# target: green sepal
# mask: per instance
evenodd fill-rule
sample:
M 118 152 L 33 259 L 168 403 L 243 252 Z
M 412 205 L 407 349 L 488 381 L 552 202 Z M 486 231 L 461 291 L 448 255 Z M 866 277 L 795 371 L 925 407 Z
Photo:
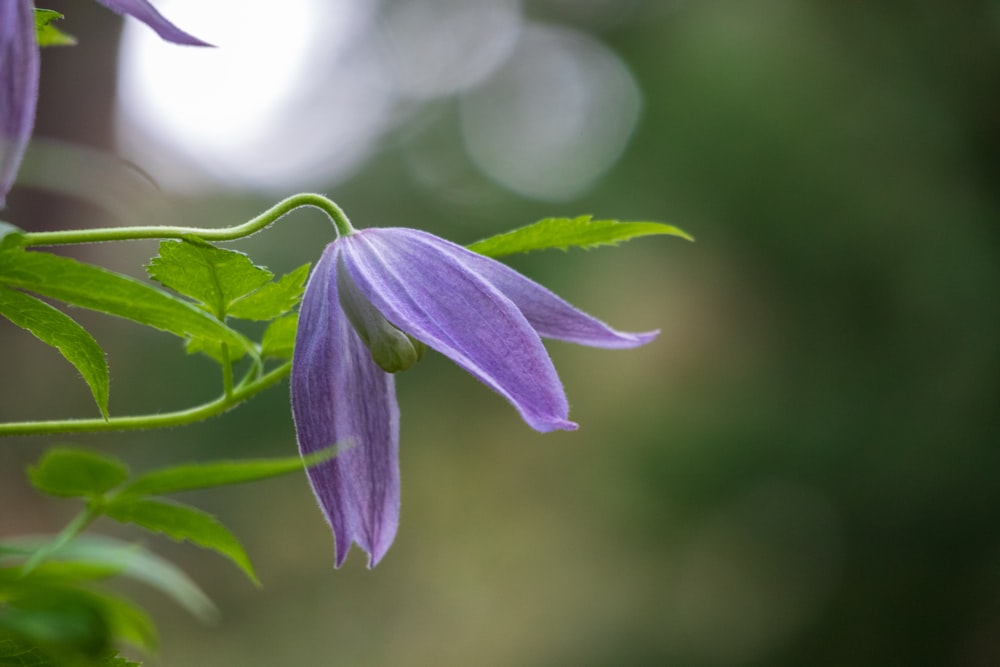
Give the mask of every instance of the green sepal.
M 294 350 L 298 319 L 298 313 L 293 313 L 270 322 L 263 335 L 261 346 L 261 356 L 268 358 L 291 359 Z
M 62 447 L 56 447 L 45 452 L 38 464 L 28 468 L 28 477 L 35 488 L 50 495 L 62 497 L 98 497 L 121 484 L 128 478 L 128 470 L 124 463 L 115 458 L 87 451 Z
M 152 286 L 90 264 L 44 252 L 10 249 L 0 252 L 0 283 L 71 304 L 124 318 L 186 338 L 199 337 L 226 343 L 249 350 L 253 349 L 253 344 L 243 336 L 195 305 Z
M 547 218 L 533 224 L 475 242 L 466 247 L 473 251 L 493 258 L 513 254 L 553 248 L 564 250 L 575 247 L 588 249 L 603 245 L 615 245 L 635 237 L 653 235 L 670 235 L 693 241 L 693 237 L 677 227 L 655 222 L 623 222 L 615 220 L 593 220 L 590 214 L 573 218 Z
M 51 46 L 72 46 L 77 44 L 76 38 L 63 32 L 56 27 L 52 22 L 65 18 L 62 14 L 52 10 L 35 8 L 35 22 L 37 41 L 40 47 Z
M 187 540 L 197 545 L 214 551 L 228 558 L 242 570 L 255 585 L 261 585 L 239 540 L 226 527 L 213 516 L 199 509 L 176 502 L 125 495 L 118 495 L 104 507 L 106 516 L 123 523 L 133 523 L 153 532 L 159 533 L 178 541 Z
M 0 315 L 33 334 L 41 341 L 57 349 L 79 372 L 89 387 L 103 417 L 108 420 L 108 407 L 110 382 L 107 362 L 103 350 L 89 333 L 72 318 L 46 303 L 24 293 L 0 287 Z

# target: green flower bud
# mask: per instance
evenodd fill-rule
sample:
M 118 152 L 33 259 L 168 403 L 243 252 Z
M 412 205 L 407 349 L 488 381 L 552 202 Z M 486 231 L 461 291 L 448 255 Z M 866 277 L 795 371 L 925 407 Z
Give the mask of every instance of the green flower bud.
M 340 304 L 348 319 L 361 339 L 369 349 L 375 363 L 386 372 L 393 373 L 407 370 L 421 359 L 426 346 L 404 333 L 387 321 L 384 317 L 360 292 L 344 268 L 342 260 L 337 262 L 337 286 Z

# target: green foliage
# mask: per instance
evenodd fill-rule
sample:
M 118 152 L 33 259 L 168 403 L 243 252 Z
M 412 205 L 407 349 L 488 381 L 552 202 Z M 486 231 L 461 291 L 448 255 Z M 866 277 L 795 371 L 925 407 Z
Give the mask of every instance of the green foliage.
M 49 553 L 45 562 L 32 570 L 31 575 L 35 580 L 60 580 L 79 582 L 117 576 L 123 576 L 148 585 L 171 598 L 196 617 L 206 622 L 214 621 L 217 617 L 217 608 L 193 580 L 173 564 L 141 546 L 102 536 L 92 535 L 81 535 Z M 8 543 L 8 560 L 23 559 L 48 546 L 49 541 L 37 537 L 15 539 Z
M 160 245 L 159 255 L 153 258 L 147 268 L 149 275 L 166 286 L 195 300 L 221 320 L 228 316 L 254 320 L 270 320 L 285 314 L 297 304 L 301 297 L 309 268 L 307 264 L 273 282 L 273 272 L 254 264 L 244 253 L 193 242 L 164 241 Z
M 163 241 L 159 247 L 159 255 L 153 258 L 146 268 L 151 277 L 168 287 L 197 301 L 220 320 L 224 319 L 233 301 L 258 289 L 273 278 L 272 272 L 256 266 L 245 254 L 194 242 Z
M 136 525 L 179 541 L 186 540 L 227 557 L 259 585 L 247 555 L 237 538 L 216 518 L 196 508 L 159 497 L 164 494 L 255 481 L 302 470 L 304 465 L 315 465 L 336 455 L 340 450 L 335 446 L 307 457 L 223 461 L 177 465 L 130 478 L 126 464 L 110 456 L 58 446 L 47 452 L 28 472 L 32 484 L 41 491 L 58 497 L 83 497 L 88 508 L 55 539 L 21 538 L 0 543 L 0 665 L 39 666 L 121 667 L 130 665 L 111 648 L 122 641 L 148 652 L 157 649 L 157 636 L 154 624 L 144 610 L 128 600 L 98 588 L 101 581 L 117 575 L 132 578 L 160 590 L 202 620 L 214 620 L 217 609 L 197 585 L 175 566 L 142 547 L 110 538 L 78 535 L 98 515 Z
M 35 22 L 37 41 L 40 46 L 71 46 L 77 43 L 76 39 L 72 36 L 62 32 L 52 23 L 65 17 L 58 12 L 52 10 L 42 9 L 35 9 Z
M 126 495 L 117 497 L 107 505 L 104 511 L 111 518 L 124 523 L 133 523 L 153 532 L 160 533 L 178 541 L 188 540 L 195 544 L 215 551 L 227 557 L 241 569 L 255 584 L 259 583 L 248 557 L 238 540 L 226 527 L 213 516 L 194 507 L 178 503 Z
M 293 457 L 247 460 L 222 461 L 179 465 L 152 471 L 136 478 L 121 489 L 121 494 L 144 495 L 159 495 L 262 480 L 302 470 L 304 466 L 311 466 L 333 458 L 342 450 L 335 445 L 305 457 Z
M 304 290 L 305 284 L 309 274 L 310 264 L 306 264 L 281 277 L 276 281 L 265 284 L 260 288 L 236 300 L 228 311 L 229 316 L 243 319 L 263 321 L 273 320 L 291 311 L 300 301 Z
M 291 359 L 294 348 L 298 318 L 298 314 L 291 314 L 272 321 L 263 334 L 261 356 L 285 359 Z
M 54 496 L 69 497 L 98 497 L 113 489 L 124 482 L 128 476 L 128 468 L 117 459 L 82 450 L 60 447 L 48 450 L 37 465 L 29 468 L 28 473 L 31 483 L 39 490 Z
M 674 226 L 653 222 L 622 222 L 614 220 L 593 220 L 590 215 L 573 218 L 547 218 L 533 224 L 478 241 L 467 247 L 471 250 L 493 258 L 513 254 L 553 248 L 564 250 L 575 247 L 588 249 L 603 245 L 616 245 L 624 241 L 641 236 L 656 235 L 670 235 L 690 240 L 694 239 L 685 232 Z
M 74 305 L 120 317 L 183 337 L 195 336 L 237 347 L 252 348 L 252 343 L 217 319 L 186 301 L 131 278 L 85 263 L 47 253 L 13 249 L 0 251 L 0 285 L 21 289 Z
M 108 367 L 103 351 L 90 334 L 71 318 L 60 311 L 33 297 L 16 291 L 0 287 L 0 315 L 33 334 L 42 341 L 56 348 L 78 370 L 89 387 L 103 416 L 107 419 L 110 381 Z

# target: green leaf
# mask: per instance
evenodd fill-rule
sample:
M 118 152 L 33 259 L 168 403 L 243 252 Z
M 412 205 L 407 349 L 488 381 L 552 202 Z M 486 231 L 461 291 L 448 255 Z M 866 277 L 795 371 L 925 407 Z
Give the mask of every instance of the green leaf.
M 106 516 L 124 523 L 133 523 L 153 532 L 161 533 L 177 541 L 187 540 L 198 545 L 215 551 L 228 558 L 244 571 L 255 585 L 260 585 L 244 549 L 234 535 L 214 517 L 196 508 L 178 503 L 128 496 L 118 496 L 105 507 Z
M 100 572 L 111 572 L 146 584 L 162 592 L 203 622 L 211 622 L 217 619 L 218 611 L 206 594 L 177 566 L 137 544 L 132 544 L 108 537 L 84 533 L 50 554 L 47 561 L 31 572 L 31 578 L 62 576 L 68 581 L 100 576 Z M 21 561 L 49 543 L 52 538 L 32 536 L 12 540 L 10 550 L 18 552 Z M 18 579 L 22 576 L 21 568 L 16 568 L 15 575 Z
M 152 286 L 96 266 L 48 253 L 16 249 L 0 251 L 0 284 L 22 289 L 75 305 L 124 318 L 187 338 L 193 336 L 228 343 L 233 346 L 252 349 L 253 344 L 240 334 L 196 306 Z
M 154 623 L 147 613 L 141 608 L 127 599 L 102 592 L 89 591 L 99 605 L 109 627 L 113 640 L 117 642 L 127 642 L 147 652 L 152 652 L 156 650 L 158 645 L 158 634 Z
M 198 337 L 192 337 L 187 340 L 185 344 L 185 350 L 187 354 L 192 354 L 203 353 L 220 363 L 224 363 L 223 344 L 216 341 Z M 226 345 L 227 355 L 230 363 L 234 363 L 245 357 L 245 352 L 243 348 Z
M 656 222 L 622 222 L 614 220 L 592 220 L 592 216 L 587 215 L 574 218 L 548 218 L 524 227 L 478 241 L 468 246 L 470 250 L 493 258 L 512 254 L 554 248 L 565 250 L 571 247 L 591 248 L 603 245 L 614 245 L 632 238 L 649 235 L 671 235 L 694 241 L 693 237 L 676 227 Z
M 128 473 L 127 467 L 117 459 L 83 450 L 58 447 L 47 451 L 36 466 L 29 467 L 28 474 L 30 481 L 38 490 L 51 495 L 63 497 L 98 496 L 114 488 L 126 480 Z
M 14 225 L 0 220 L 0 250 L 19 247 L 24 244 L 24 231 Z
M 236 300 L 229 309 L 228 314 L 236 318 L 263 321 L 272 320 L 288 312 L 298 304 L 301 299 L 309 273 L 310 265 L 306 264 L 274 281 L 266 284 L 255 291 Z
M 257 481 L 296 472 L 331 459 L 342 451 L 342 447 L 334 445 L 304 457 L 299 456 L 250 460 L 234 460 L 187 464 L 156 470 L 137 477 L 121 490 L 121 494 L 142 495 L 159 495 Z
M 160 243 L 158 256 L 153 258 L 146 268 L 151 277 L 169 287 L 204 304 L 217 318 L 222 319 L 228 314 L 230 306 L 234 301 L 252 292 L 271 280 L 273 275 L 270 271 L 254 265 L 247 255 L 238 252 L 190 242 L 166 241 Z
M 35 23 L 38 46 L 58 46 L 75 45 L 77 42 L 75 38 L 62 32 L 52 24 L 55 21 L 65 17 L 56 11 L 44 9 L 35 9 Z
M 261 352 L 264 357 L 291 359 L 294 348 L 297 328 L 298 315 L 294 313 L 275 320 L 269 324 L 263 335 Z
M 108 419 L 109 379 L 108 366 L 102 349 L 88 332 L 71 318 L 48 304 L 26 294 L 0 287 L 0 315 L 33 334 L 42 341 L 56 348 L 78 370 L 89 387 L 104 418 Z

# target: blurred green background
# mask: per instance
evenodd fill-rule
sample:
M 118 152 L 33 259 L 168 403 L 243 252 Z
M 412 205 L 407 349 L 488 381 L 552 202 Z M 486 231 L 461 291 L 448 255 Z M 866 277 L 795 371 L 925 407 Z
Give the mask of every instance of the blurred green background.
M 405 224 L 465 243 L 554 214 L 668 221 L 693 233 L 696 244 L 658 237 L 591 252 L 547 252 L 512 259 L 512 264 L 588 311 L 624 330 L 662 329 L 659 340 L 641 349 L 614 352 L 551 344 L 580 431 L 543 435 L 532 432 L 504 402 L 438 355 L 399 377 L 403 499 L 400 535 L 374 572 L 357 551 L 335 572 L 331 537 L 302 476 L 186 497 L 221 516 L 243 539 L 265 587 L 256 591 L 230 564 L 190 546 L 142 537 L 190 571 L 222 608 L 221 622 L 205 628 L 157 594 L 131 588 L 161 622 L 163 649 L 148 665 L 566 665 L 946 665 L 1000 665 L 1000 417 L 1000 227 L 1000 5 L 992 0 L 891 2 L 759 0 L 536 0 L 517 5 L 522 26 L 546 26 L 593 45 L 634 84 L 635 102 L 596 117 L 622 148 L 568 186 L 559 179 L 586 160 L 559 161 L 558 146 L 531 163 L 489 171 L 490 148 L 471 146 L 468 109 L 502 110 L 504 89 L 476 88 L 395 102 L 399 119 L 349 175 L 295 186 L 209 186 L 137 204 L 141 220 L 216 226 L 238 223 L 298 189 L 321 189 L 341 204 L 358 226 Z M 115 151 L 117 18 L 94 3 L 51 2 L 81 45 L 45 54 L 38 134 Z M 285 385 L 218 419 L 173 431 L 61 439 L 115 453 L 138 469 L 180 460 L 289 455 L 295 447 Z M 217 395 L 219 383 L 210 361 L 184 357 L 178 341 L 116 321 L 78 313 L 110 354 L 113 413 L 170 410 Z M 11 326 L 0 326 L 0 419 L 9 420 L 91 414 L 87 390 L 58 355 Z M 23 480 L 23 466 L 38 458 L 50 439 L 13 439 L 0 443 L 0 535 L 59 530 L 72 509 L 37 497 Z M 317 213 L 303 212 L 237 247 L 279 272 L 316 259 L 332 232 Z M 12 192 L 5 219 L 32 230 L 124 223 L 99 207 L 37 188 Z M 75 254 L 137 276 L 156 245 L 141 243 L 76 249 Z M 541 86 L 528 106 L 538 115 L 569 113 L 574 106 Z M 374 9 L 375 23 L 402 5 L 385 1 Z M 593 139 L 584 125 L 578 148 Z

